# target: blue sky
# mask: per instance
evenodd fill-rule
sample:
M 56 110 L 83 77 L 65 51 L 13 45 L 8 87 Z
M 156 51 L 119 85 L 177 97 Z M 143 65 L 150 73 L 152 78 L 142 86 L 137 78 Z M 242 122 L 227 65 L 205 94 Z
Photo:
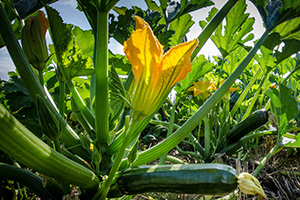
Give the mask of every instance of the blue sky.
M 50 5 L 58 10 L 65 23 L 70 23 L 76 25 L 85 30 L 90 29 L 89 24 L 84 15 L 84 14 L 76 9 L 77 4 L 75 0 L 61 0 L 57 2 Z M 6 48 L 2 48 L 0 51 L 0 79 L 8 80 L 8 77 L 7 73 L 10 71 L 14 71 L 15 69 L 13 62 L 11 60 Z M 189 41 L 199 36 L 201 30 L 198 24 L 198 20 L 202 20 L 207 17 L 209 10 L 213 7 L 208 7 L 191 13 L 195 22 L 193 26 L 187 36 Z M 264 31 L 260 17 L 257 12 L 255 7 L 247 0 L 248 6 L 248 10 L 246 11 L 250 13 L 250 16 L 254 16 L 256 20 L 254 27 L 255 32 L 254 33 L 256 38 L 259 38 Z M 219 53 L 214 44 L 209 40 L 199 53 L 204 55 L 209 56 L 218 55 Z M 127 6 L 125 7 L 137 6 L 146 9 L 147 7 L 144 1 L 138 0 L 120 0 L 116 6 Z M 123 54 L 123 46 L 112 39 L 109 44 L 109 48 L 112 52 L 116 53 Z M 216 6 L 219 10 L 226 1 L 220 0 L 215 0 L 215 8 Z M 51 42 L 49 35 L 47 33 L 47 42 Z

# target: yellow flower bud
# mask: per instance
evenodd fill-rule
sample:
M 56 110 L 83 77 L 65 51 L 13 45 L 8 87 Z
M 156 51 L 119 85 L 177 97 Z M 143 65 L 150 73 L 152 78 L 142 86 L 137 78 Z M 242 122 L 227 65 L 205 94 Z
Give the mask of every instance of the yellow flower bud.
M 47 61 L 48 57 L 48 51 L 46 43 L 45 35 L 47 30 L 49 27 L 49 23 L 45 15 L 42 11 L 38 11 L 36 15 L 28 18 L 25 22 L 25 25 L 22 31 L 21 36 L 21 41 L 24 52 L 30 63 L 31 64 L 32 64 L 34 68 L 38 70 L 42 70 L 45 66 L 45 62 Z
M 238 186 L 243 193 L 253 195 L 258 195 L 264 198 L 268 198 L 267 197 L 262 188 L 259 182 L 255 177 L 248 173 L 244 172 L 238 176 Z

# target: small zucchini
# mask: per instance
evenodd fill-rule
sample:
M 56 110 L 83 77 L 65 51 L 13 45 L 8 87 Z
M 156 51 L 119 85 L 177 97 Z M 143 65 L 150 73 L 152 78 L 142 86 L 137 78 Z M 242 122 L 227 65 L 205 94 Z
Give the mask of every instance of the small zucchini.
M 239 141 L 240 139 L 252 131 L 267 123 L 269 115 L 267 110 L 263 109 L 261 109 L 254 112 L 235 126 L 234 128 L 230 130 L 227 136 L 227 137 L 229 144 Z
M 120 173 L 113 183 L 108 195 L 109 198 L 119 197 L 123 195 L 129 195 L 147 192 L 166 192 L 190 194 L 217 195 L 224 195 L 234 191 L 237 187 L 237 173 L 235 169 L 227 165 L 215 163 L 211 164 L 193 164 L 185 165 L 181 164 L 169 165 L 145 166 L 134 168 L 130 168 Z

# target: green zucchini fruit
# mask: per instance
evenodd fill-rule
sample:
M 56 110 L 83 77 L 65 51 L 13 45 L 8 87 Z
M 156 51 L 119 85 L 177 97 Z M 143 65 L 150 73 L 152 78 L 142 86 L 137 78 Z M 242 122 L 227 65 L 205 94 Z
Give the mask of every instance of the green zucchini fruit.
M 249 115 L 246 119 L 243 120 L 239 123 L 232 129 L 231 129 L 227 135 L 228 143 L 233 143 L 238 141 L 243 137 L 252 131 L 267 123 L 269 115 L 267 110 L 263 109 L 259 109 L 261 110 L 258 110 Z
M 186 165 L 182 164 L 149 166 L 143 166 L 135 168 L 129 168 L 119 173 L 112 185 L 108 194 L 109 198 L 119 197 L 123 195 L 129 195 L 147 192 L 168 192 L 186 194 L 220 195 L 224 195 L 234 191 L 237 187 L 237 173 L 235 169 L 227 165 L 214 163 L 212 164 L 192 164 Z

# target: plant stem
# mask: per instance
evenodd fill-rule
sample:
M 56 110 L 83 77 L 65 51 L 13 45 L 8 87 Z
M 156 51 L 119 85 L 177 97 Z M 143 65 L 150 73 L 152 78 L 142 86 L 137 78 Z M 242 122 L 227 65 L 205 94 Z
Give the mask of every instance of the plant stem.
M 118 3 L 119 0 L 109 0 L 109 1 L 106 6 L 106 10 L 109 11 L 114 7 L 116 3 Z
M 279 145 L 277 144 L 279 143 L 277 143 L 264 158 L 256 168 L 253 174 L 253 176 L 257 176 L 266 164 L 269 159 L 282 149 L 284 148 L 283 146 Z
M 261 89 L 262 89 L 265 84 L 265 82 L 267 82 L 268 81 L 270 76 L 270 72 L 267 72 L 261 81 L 258 88 L 257 87 L 256 92 L 250 104 L 251 105 L 248 105 L 247 109 L 244 115 L 243 116 L 242 120 L 246 119 L 251 113 L 254 106 L 260 94 Z
M 223 96 L 229 89 L 231 86 L 244 70 L 252 59 L 267 37 L 269 33 L 267 29 L 263 34 L 259 40 L 244 59 L 230 76 L 226 80 L 214 94 L 202 105 L 192 117 L 188 120 L 175 132 L 168 138 L 155 146 L 140 153 L 135 161 L 132 165 L 133 167 L 148 163 L 157 158 L 158 158 L 169 151 L 173 148 L 187 136 L 199 123 L 199 121 L 203 119 L 215 105 L 215 104 L 219 102 Z
M 65 82 L 59 82 L 59 112 L 64 119 L 65 107 L 65 84 L 66 86 Z
M 208 160 L 210 159 L 210 151 L 211 133 L 210 126 L 207 116 L 205 116 L 204 121 L 204 129 L 205 127 L 204 134 L 204 145 L 205 151 L 204 156 L 205 154 L 205 159 Z
M 235 116 L 234 115 L 240 106 L 242 102 L 245 98 L 252 86 L 257 79 L 261 74 L 262 73 L 262 69 L 260 67 L 256 72 L 254 76 L 253 76 L 251 80 L 248 84 L 244 90 L 235 104 L 231 111 L 231 116 Z
M 137 123 L 137 121 L 132 120 L 130 126 L 128 127 L 124 136 L 123 142 L 121 147 L 114 161 L 111 169 L 109 173 L 108 178 L 105 182 L 103 186 L 93 198 L 93 200 L 100 199 L 100 200 L 104 200 L 106 197 L 111 185 L 113 179 L 121 164 L 125 151 L 125 150 L 129 143 L 131 137 L 135 130 Z
M 94 116 L 85 104 L 77 90 L 74 85 L 72 81 L 73 80 L 67 80 L 67 83 L 68 87 L 72 94 L 72 98 L 73 98 L 78 108 L 83 115 L 85 119 L 92 128 L 95 128 L 95 118 Z
M 286 76 L 282 82 L 282 84 L 285 84 L 290 77 L 296 72 L 299 70 L 300 70 L 300 61 L 291 72 Z
M 215 30 L 220 24 L 227 15 L 232 8 L 237 2 L 239 0 L 228 0 L 227 2 L 218 12 L 204 29 L 198 37 L 199 43 L 197 47 L 195 49 L 191 57 L 191 60 L 193 60 L 197 55 L 202 48 L 206 42 L 210 37 Z
M 173 104 L 171 112 L 171 116 L 170 120 L 167 134 L 167 138 L 172 134 L 173 130 L 174 121 L 175 117 L 175 112 L 177 103 L 176 103 L 174 104 Z M 167 156 L 167 154 L 166 154 L 162 156 L 159 161 L 159 165 L 163 165 L 165 163 Z
M 44 86 L 43 72 L 43 69 L 39 69 L 41 70 L 38 70 L 39 80 L 42 86 Z
M 24 84 L 34 103 L 38 102 L 37 101 L 37 96 L 44 98 L 44 102 L 46 105 L 60 122 L 63 128 L 63 134 L 61 139 L 65 144 L 65 145 L 69 147 L 73 147 L 72 151 L 81 156 L 87 161 L 91 160 L 90 159 L 89 155 L 81 146 L 77 146 L 80 142 L 78 135 L 74 131 L 61 116 L 51 98 L 45 91 L 29 63 L 18 41 L 9 21 L 1 4 L 0 5 L 0 32 L 12 59 L 21 77 Z
M 108 93 L 108 12 L 104 9 L 97 9 L 97 19 L 96 52 L 97 52 L 95 65 L 96 71 L 96 76 L 95 99 L 95 106 L 96 128 L 96 132 L 97 144 L 106 146 L 108 142 L 109 136 L 109 116 Z

